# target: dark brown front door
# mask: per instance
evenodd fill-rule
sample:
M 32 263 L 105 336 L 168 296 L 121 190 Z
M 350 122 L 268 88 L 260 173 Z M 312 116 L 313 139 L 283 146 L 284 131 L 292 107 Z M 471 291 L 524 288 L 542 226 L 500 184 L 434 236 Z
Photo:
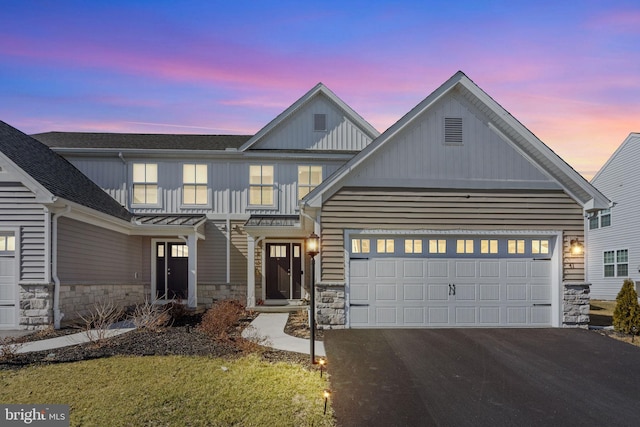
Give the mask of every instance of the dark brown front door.
M 188 248 L 186 244 L 175 242 L 158 242 L 156 245 L 156 299 L 177 299 L 188 300 Z
M 266 284 L 266 299 L 301 299 L 302 269 L 302 261 L 301 244 L 297 243 L 267 243 L 265 248 L 266 252 L 266 264 L 265 268 Z

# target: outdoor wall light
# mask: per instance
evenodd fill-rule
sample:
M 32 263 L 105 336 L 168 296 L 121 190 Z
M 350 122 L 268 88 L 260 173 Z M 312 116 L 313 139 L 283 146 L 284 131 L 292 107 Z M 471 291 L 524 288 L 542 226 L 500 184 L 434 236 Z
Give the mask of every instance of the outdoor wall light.
M 570 241 L 570 251 L 572 255 L 582 255 L 584 251 L 584 245 L 583 243 L 579 241 L 579 237 Z
M 314 233 L 310 233 L 312 234 L 307 237 L 306 244 L 307 242 L 306 250 L 307 248 L 307 254 L 313 259 L 319 252 L 319 236 Z
M 323 390 L 324 404 L 324 414 L 326 414 L 327 404 L 327 402 L 330 396 L 331 396 L 331 392 L 329 389 L 325 389 Z

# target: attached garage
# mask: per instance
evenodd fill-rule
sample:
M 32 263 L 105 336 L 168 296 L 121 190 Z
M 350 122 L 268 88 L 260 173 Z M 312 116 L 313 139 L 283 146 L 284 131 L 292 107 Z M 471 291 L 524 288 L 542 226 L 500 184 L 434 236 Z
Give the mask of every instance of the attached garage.
M 555 240 L 553 236 L 520 236 L 506 237 L 466 236 L 388 237 L 358 235 L 351 238 L 348 288 L 349 326 L 353 328 L 366 327 L 547 327 L 552 326 L 553 289 L 557 290 L 552 275 L 552 254 Z
M 16 329 L 18 322 L 18 302 L 16 272 L 17 268 L 15 254 L 15 237 L 13 232 L 0 232 L 0 329 Z

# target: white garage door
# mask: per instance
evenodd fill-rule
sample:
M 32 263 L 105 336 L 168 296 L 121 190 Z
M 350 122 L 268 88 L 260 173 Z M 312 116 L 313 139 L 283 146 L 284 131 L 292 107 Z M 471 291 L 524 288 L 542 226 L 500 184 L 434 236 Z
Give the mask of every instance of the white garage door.
M 0 329 L 13 329 L 17 327 L 17 297 L 15 253 L 15 238 L 13 233 L 0 232 Z
M 520 257 L 506 258 L 425 258 L 407 257 L 399 258 L 373 256 L 369 258 L 350 260 L 349 283 L 349 327 L 500 327 L 551 326 L 551 262 L 549 257 L 536 259 Z

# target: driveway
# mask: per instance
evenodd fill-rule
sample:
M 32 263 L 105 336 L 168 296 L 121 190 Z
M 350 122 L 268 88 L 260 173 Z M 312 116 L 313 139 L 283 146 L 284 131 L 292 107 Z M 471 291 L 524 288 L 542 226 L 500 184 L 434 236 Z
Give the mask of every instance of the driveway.
M 332 390 L 332 402 L 339 426 L 525 426 L 640 425 L 640 349 L 590 331 L 574 329 L 407 329 L 401 330 L 337 330 L 325 332 L 325 346 Z

